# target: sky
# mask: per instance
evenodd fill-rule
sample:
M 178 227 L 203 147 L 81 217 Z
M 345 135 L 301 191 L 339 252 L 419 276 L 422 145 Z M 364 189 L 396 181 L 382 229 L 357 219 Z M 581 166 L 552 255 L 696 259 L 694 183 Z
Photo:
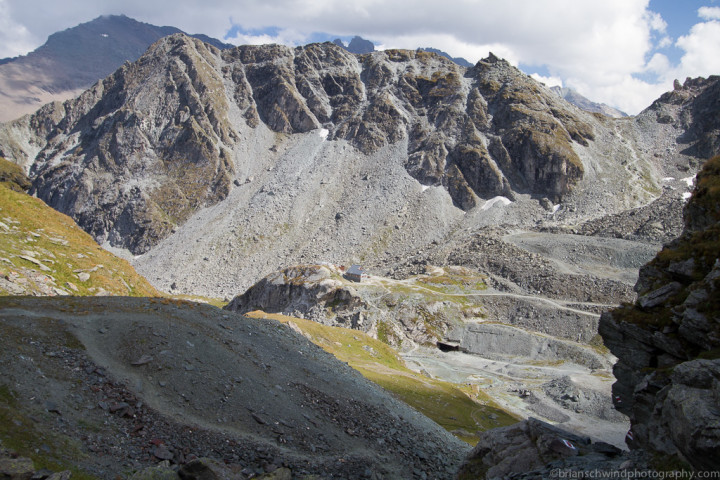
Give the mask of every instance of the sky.
M 630 114 L 636 114 L 664 92 L 672 89 L 674 79 L 720 74 L 720 0 L 309 0 L 122 0 L 0 0 L 0 58 L 25 54 L 43 44 L 49 35 L 106 14 L 123 14 L 146 23 L 175 26 L 189 33 L 202 33 L 235 44 L 279 43 L 293 46 L 340 37 L 346 41 L 356 34 L 374 42 L 377 49 L 434 47 L 474 63 L 492 52 L 545 84 L 572 88 L 592 100 L 609 104 Z

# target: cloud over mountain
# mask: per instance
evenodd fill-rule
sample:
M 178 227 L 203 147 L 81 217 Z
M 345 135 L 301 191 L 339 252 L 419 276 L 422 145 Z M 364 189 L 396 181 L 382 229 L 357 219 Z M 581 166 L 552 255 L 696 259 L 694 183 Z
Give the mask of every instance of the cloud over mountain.
M 684 35 L 673 37 L 668 33 L 667 20 L 653 10 L 648 0 L 610 0 L 603 2 L 579 2 L 568 0 L 519 1 L 506 3 L 483 0 L 472 2 L 454 2 L 441 8 L 430 0 L 410 0 L 389 3 L 370 0 L 358 0 L 350 4 L 333 0 L 281 0 L 270 3 L 224 0 L 202 5 L 187 0 L 147 2 L 138 0 L 125 1 L 121 11 L 109 11 L 104 3 L 79 0 L 68 2 L 50 18 L 37 18 L 36 12 L 43 7 L 44 0 L 17 2 L 0 0 L 0 10 L 4 29 L 0 29 L 0 57 L 20 54 L 33 43 L 40 44 L 48 34 L 102 14 L 122 13 L 142 21 L 160 25 L 172 25 L 190 33 L 203 33 L 239 44 L 277 43 L 295 45 L 342 36 L 360 35 L 388 48 L 416 48 L 428 45 L 474 62 L 492 52 L 531 73 L 562 80 L 563 86 L 573 88 L 593 100 L 612 104 L 630 113 L 636 113 L 673 84 L 672 79 L 717 73 L 720 54 L 720 7 L 703 6 L 698 10 L 697 23 Z

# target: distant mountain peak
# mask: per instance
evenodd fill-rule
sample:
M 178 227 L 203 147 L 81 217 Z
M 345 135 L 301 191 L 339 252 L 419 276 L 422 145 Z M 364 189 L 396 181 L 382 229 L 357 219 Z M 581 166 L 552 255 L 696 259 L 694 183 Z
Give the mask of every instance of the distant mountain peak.
M 558 86 L 554 86 L 549 89 L 554 92 L 567 101 L 572 104 L 583 110 L 594 113 L 600 113 L 610 117 L 617 118 L 628 117 L 626 113 L 608 105 L 601 103 L 594 102 L 581 95 L 575 90 Z
M 352 53 L 358 54 L 362 54 L 371 53 L 375 51 L 374 43 L 359 36 L 354 36 L 346 47 L 345 43 L 339 38 L 335 39 L 332 43 L 337 45 Z
M 183 33 L 180 29 L 168 26 L 157 26 L 137 21 L 124 15 L 102 15 L 92 20 L 50 35 L 43 45 L 27 55 L 9 59 L 0 60 L 0 122 L 10 120 L 35 110 L 44 104 L 56 100 L 63 101 L 80 93 L 97 81 L 112 73 L 125 62 L 137 60 L 157 39 L 176 33 Z M 222 50 L 233 46 L 204 35 L 191 35 Z

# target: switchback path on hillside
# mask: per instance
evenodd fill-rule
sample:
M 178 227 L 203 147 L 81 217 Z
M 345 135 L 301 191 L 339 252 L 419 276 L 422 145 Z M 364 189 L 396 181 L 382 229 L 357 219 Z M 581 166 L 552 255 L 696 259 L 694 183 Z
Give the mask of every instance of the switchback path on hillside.
M 542 296 L 513 293 L 509 292 L 487 291 L 479 291 L 468 293 L 441 293 L 430 288 L 403 280 L 396 280 L 385 278 L 370 276 L 366 284 L 381 286 L 387 289 L 387 286 L 383 283 L 400 284 L 413 289 L 421 290 L 431 294 L 452 297 L 502 297 L 513 298 L 526 301 L 545 303 L 557 309 L 571 312 L 576 314 L 589 316 L 595 318 L 599 318 L 600 314 L 595 313 L 570 307 L 569 305 L 573 305 L 604 308 L 608 309 L 617 307 L 617 304 L 609 304 L 590 302 L 568 301 L 556 299 L 552 299 Z

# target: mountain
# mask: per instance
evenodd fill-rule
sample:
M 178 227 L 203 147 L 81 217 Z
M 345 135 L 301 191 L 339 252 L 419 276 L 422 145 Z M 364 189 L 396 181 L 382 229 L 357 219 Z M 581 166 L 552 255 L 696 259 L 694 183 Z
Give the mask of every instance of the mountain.
M 334 44 L 339 46 L 352 53 L 359 54 L 373 53 L 375 50 L 374 44 L 370 41 L 358 36 L 354 36 L 351 40 L 347 46 L 345 46 L 342 40 L 338 38 L 333 41 Z
M 600 113 L 613 118 L 619 118 L 626 117 L 627 114 L 619 110 L 604 104 L 594 102 L 581 95 L 573 89 L 556 86 L 550 87 L 550 89 L 569 102 L 586 111 L 591 112 Z
M 44 45 L 27 55 L 4 60 L 0 66 L 0 122 L 10 120 L 34 111 L 42 105 L 54 100 L 63 100 L 73 97 L 114 71 L 125 62 L 134 61 L 142 55 L 150 45 L 163 36 L 182 32 L 175 27 L 160 27 L 140 22 L 124 16 L 100 16 L 91 21 L 51 35 Z M 198 38 L 219 48 L 228 48 L 232 46 L 199 34 Z
M 356 55 L 330 43 L 300 47 L 248 46 L 222 50 L 179 33 L 159 40 L 136 62 L 128 63 L 77 97 L 0 126 L 0 153 L 14 164 L 0 163 L 0 192 L 9 192 L 0 217 L 6 274 L 55 264 L 69 275 L 100 275 L 108 265 L 94 263 L 99 246 L 61 262 L 48 242 L 76 241 L 58 236 L 41 200 L 70 215 L 108 249 L 124 254 L 161 289 L 235 298 L 226 310 L 168 299 L 3 297 L 0 302 L 0 358 L 7 383 L 0 382 L 1 435 L 23 453 L 100 476 L 138 470 L 163 459 L 178 465 L 178 473 L 162 467 L 145 473 L 173 478 L 247 476 L 449 478 L 469 448 L 307 342 L 307 336 L 327 347 L 379 359 L 388 351 L 359 332 L 327 333 L 341 323 L 403 348 L 406 361 L 435 377 L 451 376 L 468 396 L 490 393 L 512 416 L 469 405 L 461 421 L 445 409 L 445 397 L 429 394 L 445 388 L 398 368 L 397 357 L 369 373 L 393 376 L 396 393 L 427 406 L 463 439 L 477 434 L 462 429 L 504 423 L 515 416 L 545 418 L 572 433 L 533 419 L 484 434 L 460 473 L 465 478 L 549 478 L 561 470 L 717 469 L 717 437 L 717 176 L 720 145 L 720 77 L 687 79 L 635 117 L 615 119 L 577 108 L 492 54 L 468 69 L 432 52 L 393 50 Z M 286 327 L 237 315 L 256 308 L 311 317 L 316 324 L 284 318 Z M 620 451 L 628 424 L 611 406 L 608 347 L 617 357 L 614 406 L 631 417 L 630 454 Z M 342 266 L 361 262 L 369 276 L 357 285 L 341 277 Z M 673 233 L 682 234 L 640 271 L 636 273 Z M 682 224 L 677 219 L 694 181 L 696 185 Z
M 174 282 L 181 291 L 231 297 L 274 270 L 298 263 L 362 261 L 391 272 L 418 251 L 432 251 L 449 241 L 470 242 L 459 233 L 498 223 L 533 226 L 540 222 L 576 223 L 644 205 L 661 195 L 664 187 L 683 188 L 683 181 L 701 162 L 692 149 L 713 150 L 717 136 L 711 120 L 702 120 L 702 108 L 709 108 L 718 78 L 692 82 L 632 120 L 621 123 L 593 116 L 572 106 L 506 62 L 491 55 L 468 70 L 434 53 L 391 50 L 358 57 L 330 43 L 293 48 L 278 46 L 245 46 L 223 51 L 182 34 L 163 38 L 135 63 L 128 64 L 72 101 L 47 105 L 35 114 L 4 125 L 0 130 L 0 153 L 27 169 L 33 181 L 32 192 L 53 207 L 68 214 L 101 243 L 145 254 L 135 264 L 166 289 Z M 248 265 L 240 270 L 228 268 L 239 261 Z M 687 140 L 679 151 L 674 138 Z

